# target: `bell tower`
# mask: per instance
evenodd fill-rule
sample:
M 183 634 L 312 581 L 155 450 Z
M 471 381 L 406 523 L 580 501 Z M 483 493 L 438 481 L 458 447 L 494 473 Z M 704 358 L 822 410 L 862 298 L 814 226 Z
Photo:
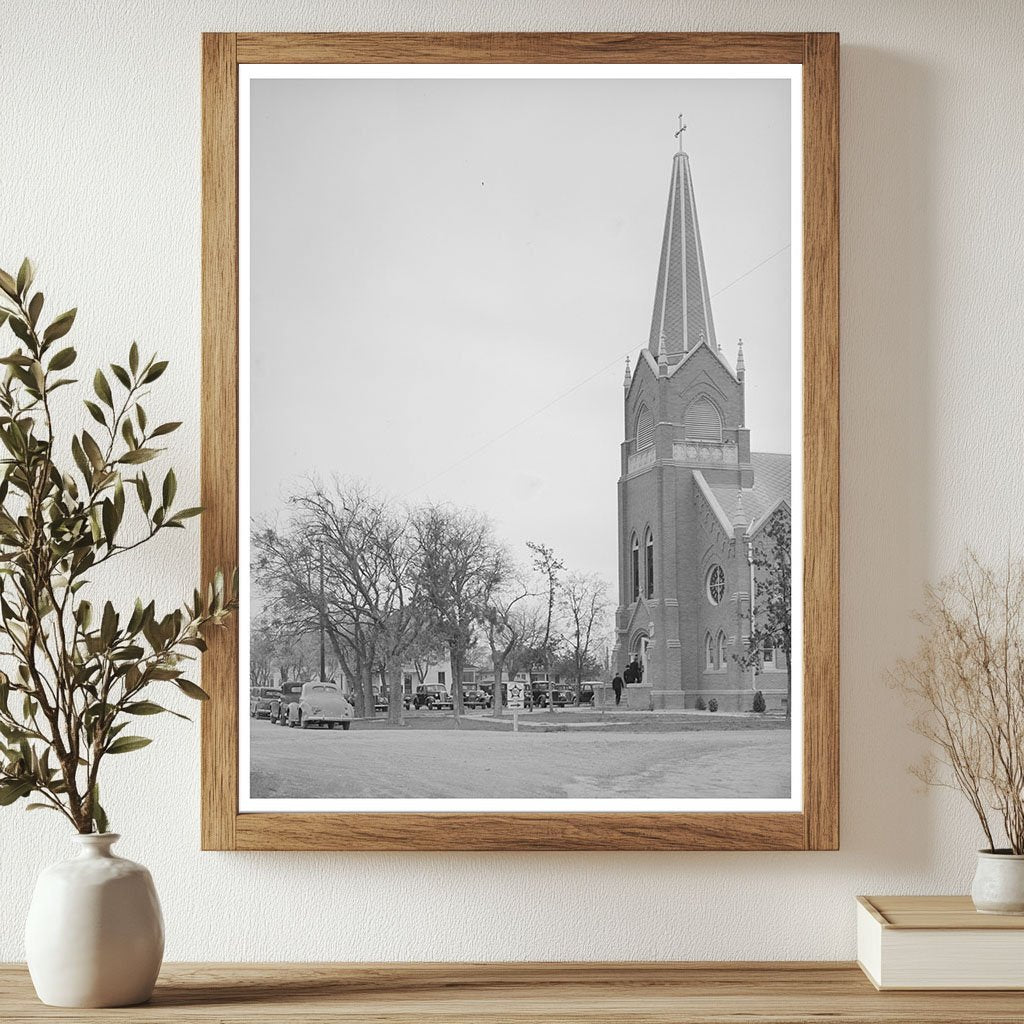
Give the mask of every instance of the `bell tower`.
M 738 492 L 753 485 L 749 432 L 745 424 L 744 375 L 740 354 L 735 371 L 721 351 L 717 340 L 703 253 L 690 160 L 681 147 L 673 157 L 649 338 L 631 370 L 628 359 L 624 379 L 623 436 L 618 494 L 619 601 L 616 616 L 615 670 L 622 671 L 634 659 L 645 667 L 643 683 L 651 688 L 655 707 L 683 706 L 685 693 L 698 691 L 702 682 L 709 549 L 716 567 L 726 559 L 713 555 L 715 542 L 705 522 L 707 508 L 700 495 L 719 487 Z M 731 565 L 746 564 L 744 533 L 733 526 L 731 506 L 718 532 L 725 533 Z M 722 634 L 735 639 L 741 631 L 739 617 L 750 610 L 742 607 L 739 570 L 732 572 L 730 602 L 738 623 Z

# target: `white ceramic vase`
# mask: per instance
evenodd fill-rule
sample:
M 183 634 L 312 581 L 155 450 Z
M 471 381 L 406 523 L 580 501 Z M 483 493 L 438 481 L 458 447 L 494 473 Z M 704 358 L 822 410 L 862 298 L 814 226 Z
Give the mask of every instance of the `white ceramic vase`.
M 982 913 L 1024 915 L 1024 855 L 1016 855 L 1006 851 L 979 851 L 977 868 L 971 891 L 972 898 L 976 909 Z
M 145 867 L 114 855 L 110 848 L 120 837 L 113 833 L 73 836 L 81 848 L 78 856 L 47 867 L 38 878 L 26 925 L 26 960 L 39 1000 L 49 1005 L 68 1007 L 116 1007 L 142 1003 L 151 996 L 162 962 L 164 939 L 162 913 L 150 873 Z

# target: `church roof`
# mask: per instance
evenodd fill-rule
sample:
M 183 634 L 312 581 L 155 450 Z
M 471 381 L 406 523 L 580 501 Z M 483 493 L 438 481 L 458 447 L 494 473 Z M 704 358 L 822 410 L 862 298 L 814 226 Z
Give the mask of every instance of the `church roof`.
M 732 524 L 736 525 L 749 521 L 748 533 L 752 534 L 757 531 L 771 513 L 783 502 L 791 507 L 791 456 L 787 454 L 769 453 L 750 453 L 751 465 L 753 469 L 754 485 L 750 488 L 741 488 L 736 485 L 708 481 L 706 485 L 713 495 L 717 504 Z
M 673 158 L 672 170 L 648 349 L 657 360 L 662 335 L 669 363 L 674 364 L 704 341 L 713 352 L 718 352 L 688 154 L 679 151 Z

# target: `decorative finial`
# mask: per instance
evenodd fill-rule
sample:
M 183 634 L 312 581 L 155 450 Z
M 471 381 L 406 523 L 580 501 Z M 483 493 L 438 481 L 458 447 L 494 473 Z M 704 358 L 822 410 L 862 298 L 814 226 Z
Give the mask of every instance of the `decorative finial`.
M 683 151 L 683 145 L 682 134 L 687 130 L 687 125 L 683 123 L 683 116 L 680 112 L 678 116 L 679 128 L 674 134 L 678 141 L 679 148 L 677 152 L 682 153 Z
M 659 338 L 658 361 L 659 369 L 663 374 L 667 372 L 668 362 L 667 353 L 665 345 L 665 333 L 662 331 Z
M 623 384 L 626 389 L 630 388 L 631 382 L 631 369 L 629 356 L 627 354 L 625 361 L 625 370 Z
M 745 365 L 743 351 L 743 343 L 741 337 L 738 342 L 738 351 L 736 367 L 737 371 L 737 375 L 740 380 L 743 380 L 745 375 Z
M 742 489 L 738 491 L 736 507 L 734 515 L 734 525 L 745 525 L 749 522 L 745 512 L 742 495 Z

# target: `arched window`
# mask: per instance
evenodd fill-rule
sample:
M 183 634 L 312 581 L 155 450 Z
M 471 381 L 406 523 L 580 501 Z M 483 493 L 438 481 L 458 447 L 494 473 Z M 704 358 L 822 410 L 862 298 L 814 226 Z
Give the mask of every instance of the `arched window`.
M 634 533 L 632 538 L 631 551 L 631 592 L 633 601 L 639 600 L 640 592 L 640 552 L 638 539 Z
M 653 598 L 654 594 L 655 573 L 654 558 L 654 547 L 653 534 L 648 527 L 645 540 L 645 591 L 647 599 Z
M 718 442 L 722 442 L 722 420 L 720 414 L 710 400 L 703 396 L 696 399 L 687 407 L 684 418 L 685 439 Z
M 718 666 L 721 671 L 727 669 L 727 641 L 724 632 L 719 632 L 717 645 L 718 649 Z
M 635 448 L 638 452 L 651 446 L 654 438 L 654 426 L 653 415 L 646 405 L 642 405 L 637 415 L 635 438 Z
M 714 671 L 715 667 L 715 646 L 710 632 L 707 632 L 705 642 L 705 671 Z
M 724 571 L 721 566 L 716 564 L 709 569 L 706 579 L 706 595 L 711 604 L 716 605 L 720 604 L 725 595 L 725 578 Z

